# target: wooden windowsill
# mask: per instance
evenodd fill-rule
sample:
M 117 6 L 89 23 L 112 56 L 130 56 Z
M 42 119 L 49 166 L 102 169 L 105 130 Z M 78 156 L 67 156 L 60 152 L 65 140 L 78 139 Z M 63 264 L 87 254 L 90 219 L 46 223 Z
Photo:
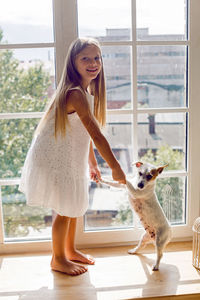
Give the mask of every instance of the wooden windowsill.
M 125 246 L 119 247 L 84 249 L 83 252 L 92 254 L 96 259 L 96 264 L 93 266 L 88 266 L 88 272 L 80 276 L 74 277 L 51 271 L 49 265 L 51 257 L 50 253 L 18 255 L 8 255 L 0 256 L 0 298 L 13 300 L 20 299 L 64 299 L 82 300 L 123 299 L 152 299 L 161 297 L 161 299 L 186 299 L 191 300 L 196 299 L 200 299 L 200 272 L 192 266 L 192 242 L 180 242 L 178 243 L 170 243 L 165 250 L 161 263 L 159 272 L 152 272 L 152 265 L 156 257 L 153 245 L 149 245 L 146 249 L 142 250 L 141 255 L 130 255 L 126 253 L 130 247 Z

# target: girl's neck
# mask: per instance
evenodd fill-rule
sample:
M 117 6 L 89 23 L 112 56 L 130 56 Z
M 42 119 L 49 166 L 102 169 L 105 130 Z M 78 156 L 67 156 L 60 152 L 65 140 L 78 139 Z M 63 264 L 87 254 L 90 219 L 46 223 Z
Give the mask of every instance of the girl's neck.
M 90 82 L 83 82 L 82 80 L 81 84 L 81 88 L 82 87 L 84 91 L 88 92 L 88 88 L 90 84 Z

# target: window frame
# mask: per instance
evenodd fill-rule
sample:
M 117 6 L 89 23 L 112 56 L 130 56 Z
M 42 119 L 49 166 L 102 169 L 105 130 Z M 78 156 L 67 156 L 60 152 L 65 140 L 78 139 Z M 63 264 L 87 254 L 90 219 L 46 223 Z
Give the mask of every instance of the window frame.
M 200 142 L 198 136 L 200 130 L 199 117 L 200 105 L 197 98 L 200 94 L 200 86 L 198 80 L 200 77 L 200 61 L 198 56 L 200 49 L 199 41 L 200 37 L 198 26 L 200 7 L 200 3 L 198 0 L 188 1 L 188 40 L 184 41 L 137 41 L 136 34 L 136 16 L 136 0 L 130 0 L 132 4 L 132 35 L 130 41 L 112 42 L 101 42 L 101 46 L 114 46 L 119 45 L 132 47 L 132 58 L 131 62 L 132 68 L 132 88 L 131 92 L 133 101 L 132 109 L 124 110 L 108 110 L 107 113 L 112 115 L 119 114 L 132 114 L 133 129 L 134 135 L 132 136 L 134 153 L 133 157 L 137 159 L 138 148 L 137 141 L 137 115 L 141 113 L 150 113 L 179 112 L 188 113 L 189 127 L 188 125 L 187 148 L 187 171 L 168 172 L 161 176 L 187 176 L 187 193 L 186 197 L 187 201 L 186 210 L 186 225 L 179 225 L 173 226 L 173 240 L 191 240 L 192 236 L 192 226 L 195 218 L 199 216 L 200 210 L 199 198 L 200 194 L 200 190 L 198 180 L 198 156 L 200 152 Z M 188 107 L 174 108 L 148 108 L 137 108 L 137 47 L 142 45 L 183 45 L 188 47 Z M 55 41 L 53 43 L 13 44 L 0 45 L 0 49 L 7 49 L 55 47 L 56 75 L 56 82 L 58 83 L 61 76 L 67 50 L 70 44 L 78 35 L 78 25 L 77 1 L 71 0 L 68 1 L 62 0 L 57 1 L 53 0 L 53 5 Z M 133 242 L 138 240 L 141 234 L 142 229 L 127 229 L 84 232 L 84 222 L 83 218 L 79 218 L 78 222 L 76 239 L 78 247 L 100 246 L 113 244 L 120 245 Z M 3 231 L 2 204 L 0 197 L 0 252 L 20 252 L 22 249 L 26 251 L 34 251 L 50 250 L 51 242 L 47 241 L 12 243 L 5 243 Z M 36 118 L 41 117 L 43 113 L 12 113 L 0 114 L 0 119 Z M 3 185 L 14 185 L 19 183 L 19 179 L 0 180 L 0 187 Z

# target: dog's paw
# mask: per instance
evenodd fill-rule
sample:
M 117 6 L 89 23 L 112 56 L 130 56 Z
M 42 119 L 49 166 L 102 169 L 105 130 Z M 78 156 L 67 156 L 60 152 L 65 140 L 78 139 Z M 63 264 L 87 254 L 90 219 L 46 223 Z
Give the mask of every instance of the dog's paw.
M 129 249 L 128 252 L 130 254 L 136 254 L 137 252 L 137 247 L 136 247 L 132 249 Z
M 155 266 L 153 266 L 152 270 L 155 271 L 159 271 L 159 266 L 158 268 L 155 264 Z

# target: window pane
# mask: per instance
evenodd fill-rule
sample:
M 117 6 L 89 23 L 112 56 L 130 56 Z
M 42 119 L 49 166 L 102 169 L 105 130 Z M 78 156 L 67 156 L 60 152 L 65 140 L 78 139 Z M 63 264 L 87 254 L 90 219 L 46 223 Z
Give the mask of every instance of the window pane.
M 185 46 L 138 46 L 138 57 L 137 61 L 138 65 L 138 107 L 148 107 L 152 108 L 157 107 L 182 107 L 186 106 L 187 73 L 186 72 L 186 50 L 187 50 Z
M 133 218 L 129 203 L 128 202 L 127 194 L 123 191 L 110 189 L 106 186 L 97 186 L 95 183 L 91 182 L 90 187 L 89 204 L 90 202 L 89 209 L 85 216 L 85 230 L 112 228 L 122 228 L 133 225 Z M 115 155 L 122 167 L 128 177 L 132 172 L 132 167 L 131 165 L 133 160 L 132 153 L 132 119 L 130 115 L 108 115 L 107 126 L 104 134 L 108 140 Z M 95 149 L 95 152 L 100 169 L 103 177 L 108 176 L 112 179 L 111 170 Z
M 156 193 L 159 201 L 164 211 L 166 216 L 171 224 L 175 225 L 176 224 L 183 224 L 186 222 L 185 217 L 185 211 L 186 213 L 185 204 L 185 194 L 186 178 L 184 177 L 171 177 L 167 178 L 159 178 L 157 179 L 156 188 Z
M 26 205 L 26 200 L 24 194 L 20 193 L 17 186 L 2 186 L 1 193 L 3 209 L 3 217 L 4 231 L 5 241 L 9 241 L 15 239 L 42 239 L 50 238 L 51 236 L 52 211 L 50 210 L 37 207 L 31 207 Z
M 55 83 L 54 48 L 38 48 L 34 49 L 17 49 L 13 51 L 9 50 L 0 50 L 0 75 L 1 79 L 0 92 L 0 113 L 23 112 L 43 111 L 49 98 L 51 98 L 55 88 Z
M 33 137 L 33 133 L 39 121 L 38 119 L 12 119 L 8 120 L 0 120 L 0 167 L 1 165 L 0 172 L 0 178 L 9 178 L 20 177 L 21 173 L 20 170 L 24 163 L 27 152 Z
M 80 37 L 87 36 L 92 36 L 100 39 L 106 36 L 106 40 L 112 41 L 117 40 L 130 40 L 131 16 L 131 0 L 120 1 L 110 0 L 109 1 L 103 0 L 100 1 L 96 0 L 78 0 L 78 28 Z
M 103 60 L 105 72 L 106 79 L 107 95 L 107 109 L 125 109 L 131 107 L 131 70 L 130 61 L 131 51 L 130 47 L 122 46 L 103 46 L 102 49 Z
M 131 208 L 129 202 L 127 193 L 123 190 L 115 190 L 105 186 L 106 185 L 96 185 L 95 183 L 91 182 L 89 190 L 89 208 L 86 213 L 84 217 L 85 222 L 85 231 L 90 231 L 98 229 L 98 230 L 126 228 L 133 226 L 133 216 Z
M 185 0 L 161 0 L 137 0 L 136 5 L 137 9 L 137 39 L 140 40 L 186 40 L 186 17 L 187 13 L 186 2 Z
M 3 40 L 0 39 L 0 43 L 13 43 L 17 44 L 22 43 L 36 43 L 53 42 L 53 27 L 52 4 L 52 0 L 28 0 L 30 1 L 22 0 L 8 0 L 0 2 L 0 10 L 1 28 L 3 31 Z
M 107 115 L 107 124 L 106 128 L 103 132 L 109 143 L 116 157 L 120 163 L 123 169 L 126 174 L 131 174 L 132 170 L 131 166 L 133 157 L 132 156 L 132 116 L 128 114 L 120 114 L 118 115 Z M 110 168 L 106 167 L 106 169 L 101 169 L 102 173 L 102 175 L 107 174 L 111 174 L 111 172 Z M 98 163 L 100 164 L 100 167 L 104 167 L 104 164 L 102 164 L 102 160 L 98 155 L 97 159 L 99 159 Z
M 139 114 L 138 121 L 138 142 L 139 150 L 138 155 L 141 160 L 154 164 L 159 165 L 165 164 L 169 164 L 168 169 L 173 170 L 181 170 L 185 169 L 186 149 L 186 121 L 187 115 L 183 113 L 159 113 L 154 115 L 152 114 Z

